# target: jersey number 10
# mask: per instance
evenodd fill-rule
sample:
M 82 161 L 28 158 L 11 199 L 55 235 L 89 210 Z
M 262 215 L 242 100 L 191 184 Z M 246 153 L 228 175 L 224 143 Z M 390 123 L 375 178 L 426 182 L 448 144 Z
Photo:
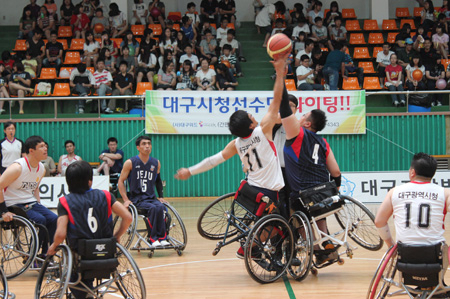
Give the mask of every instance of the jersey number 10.
M 430 224 L 430 205 L 428 204 L 420 204 L 419 206 L 418 221 L 418 227 L 421 228 L 428 228 Z M 406 216 L 406 228 L 410 228 L 411 208 L 411 203 L 407 203 L 405 204 Z

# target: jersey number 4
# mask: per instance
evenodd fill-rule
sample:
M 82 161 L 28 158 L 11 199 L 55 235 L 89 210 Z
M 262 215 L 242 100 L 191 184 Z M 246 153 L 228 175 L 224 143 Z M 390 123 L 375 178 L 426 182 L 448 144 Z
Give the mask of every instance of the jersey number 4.
M 259 168 L 261 168 L 263 167 L 260 160 L 257 152 L 255 148 L 250 152 L 252 152 L 254 157 L 255 157 L 256 163 L 257 164 Z M 247 162 L 249 166 L 249 170 L 251 171 L 255 170 L 253 168 L 253 164 L 249 161 L 251 160 L 250 157 L 249 153 L 248 153 L 244 156 L 247 157 Z
M 428 204 L 420 204 L 419 206 L 418 221 L 418 227 L 423 228 L 428 228 L 430 224 L 430 205 Z M 407 203 L 405 204 L 406 216 L 406 228 L 410 228 L 411 208 L 411 203 Z

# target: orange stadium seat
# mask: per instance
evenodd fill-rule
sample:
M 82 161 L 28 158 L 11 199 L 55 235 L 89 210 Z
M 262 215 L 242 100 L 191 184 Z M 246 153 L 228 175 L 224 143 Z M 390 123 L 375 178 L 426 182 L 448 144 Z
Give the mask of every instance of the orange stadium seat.
M 330 50 L 327 48 L 321 48 L 321 51 L 323 52 L 327 52 Z
M 289 91 L 297 91 L 296 85 L 294 79 L 286 79 L 285 81 L 286 89 Z
M 346 30 L 349 31 L 361 31 L 360 25 L 358 20 L 347 20 L 346 23 Z
M 400 33 L 398 32 L 389 32 L 387 38 L 387 42 L 391 44 L 394 44 L 395 42 L 396 36 Z
M 146 90 L 152 90 L 152 83 L 150 82 L 139 82 L 138 84 L 137 82 L 137 86 L 136 90 L 135 95 L 144 95 L 146 92 Z
M 363 30 L 364 29 L 366 31 L 378 31 L 379 29 L 378 23 L 377 20 L 364 20 Z
M 153 34 L 156 36 L 160 36 L 162 33 L 162 28 L 161 24 L 149 24 L 148 27 L 149 28 L 153 30 Z
M 63 45 L 63 49 L 64 51 L 68 50 L 68 43 L 67 39 L 57 39 L 58 43 L 59 42 Z
M 79 64 L 81 61 L 80 53 L 78 52 L 67 52 L 65 58 L 63 65 L 64 64 Z
M 143 38 L 139 37 L 134 38 L 137 40 L 140 45 L 142 39 Z
M 88 67 L 85 69 L 89 70 L 93 75 L 95 72 L 95 68 L 93 67 Z
M 132 25 L 131 28 L 132 33 L 136 36 L 142 36 L 144 35 L 145 25 Z
M 326 17 L 327 13 L 331 10 L 329 9 L 325 9 L 324 12 L 324 17 Z
M 382 47 L 374 47 L 373 52 L 373 56 L 371 57 L 376 58 L 378 53 L 383 51 Z
M 227 26 L 227 28 L 231 28 L 231 29 L 235 30 L 235 25 L 232 23 L 228 23 Z
M 12 50 L 15 51 L 26 51 L 27 49 L 26 44 L 26 40 L 18 39 L 20 40 L 16 40 L 14 49 Z
M 275 20 L 279 18 L 284 19 L 286 18 L 284 14 L 279 13 L 275 13 L 274 15 L 273 13 L 273 19 Z
M 382 33 L 370 33 L 369 36 L 368 43 L 371 44 L 382 44 L 384 43 L 384 39 Z
M 178 23 L 174 24 L 173 25 L 173 29 L 177 31 L 180 31 L 181 30 L 180 25 L 181 24 L 176 24 Z
M 445 71 L 447 71 L 447 68 L 450 63 L 450 59 L 441 59 L 441 63 L 444 67 Z
M 342 9 L 342 18 L 345 19 L 356 19 L 357 17 L 355 13 L 355 11 L 352 7 L 351 9 Z
M 71 92 L 70 93 L 70 88 L 69 83 L 56 83 L 53 91 L 52 96 L 70 96 Z
M 176 22 L 180 22 L 182 17 L 181 12 L 169 12 L 168 16 L 167 17 L 168 19 L 173 21 Z
M 42 67 L 41 72 L 39 79 L 44 80 L 53 80 L 57 78 L 56 71 L 56 69 L 54 68 L 43 68 Z
M 375 73 L 374 66 L 372 61 L 360 61 L 358 65 L 358 67 L 360 67 L 364 69 L 364 73 L 366 74 L 370 74 Z
M 84 46 L 85 40 L 80 38 L 81 39 L 75 39 L 75 38 L 71 40 L 71 44 L 69 50 L 74 51 L 79 51 L 84 49 Z
M 382 30 L 388 30 L 386 31 L 394 30 L 398 30 L 396 22 L 396 20 L 385 19 L 387 20 L 383 20 L 382 25 Z
M 356 59 L 368 59 L 370 58 L 369 51 L 367 47 L 355 47 L 354 49 L 353 58 Z
M 396 8 L 396 17 L 399 18 L 408 18 L 410 17 L 410 13 L 408 7 L 400 7 Z
M 363 88 L 367 90 L 381 90 L 381 86 L 378 77 L 365 77 L 364 79 L 364 83 Z
M 60 75 L 63 70 L 69 71 L 68 72 L 70 75 L 71 73 L 74 68 L 75 67 L 61 67 L 60 70 Z M 63 78 L 59 76 L 57 79 L 59 80 L 63 79 L 67 80 L 70 78 Z
M 402 28 L 405 23 L 411 24 L 410 25 L 412 30 L 416 30 L 415 24 L 413 19 L 402 19 L 400 22 L 400 28 Z
M 359 90 L 361 89 L 359 85 L 358 80 L 356 77 L 348 77 L 347 79 L 343 79 L 343 90 Z
M 366 44 L 364 37 L 365 36 L 361 33 L 351 33 L 350 36 L 350 44 L 355 45 L 362 45 Z
M 215 23 L 209 23 L 211 24 L 209 25 L 215 29 L 217 29 L 217 27 Z
M 111 42 L 112 41 L 118 46 L 116 47 L 120 47 L 121 42 L 122 44 L 123 39 L 121 38 L 111 38 Z
M 413 14 L 414 17 L 421 17 L 422 10 L 425 8 L 422 7 L 414 7 Z
M 72 37 L 72 30 L 71 26 L 60 26 L 58 29 L 58 37 L 61 38 L 67 38 Z
M 38 84 L 36 84 L 34 90 L 34 92 L 32 96 L 35 97 L 45 97 L 50 96 L 52 95 L 50 90 L 49 94 L 41 95 L 38 94 Z

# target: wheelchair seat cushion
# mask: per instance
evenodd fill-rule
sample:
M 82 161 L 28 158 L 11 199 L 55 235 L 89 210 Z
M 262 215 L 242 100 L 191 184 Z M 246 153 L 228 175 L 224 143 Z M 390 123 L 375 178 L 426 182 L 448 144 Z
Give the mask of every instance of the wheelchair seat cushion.
M 117 258 L 108 258 L 110 259 L 92 260 L 81 260 L 79 263 L 79 269 L 81 272 L 83 279 L 94 279 L 92 278 L 101 279 L 106 279 L 110 277 L 111 273 L 115 271 L 119 263 Z
M 340 208 L 344 202 L 340 201 L 326 206 L 322 204 L 322 201 L 328 198 L 338 194 L 338 191 L 334 181 L 321 184 L 313 187 L 299 192 L 299 199 L 301 203 L 306 209 L 311 216 L 318 216 L 330 211 Z
M 270 198 L 249 185 L 247 181 L 243 180 L 239 188 L 235 194 L 235 200 L 245 208 L 251 213 L 259 217 L 261 217 L 265 213 L 278 213 L 278 208 L 276 204 Z

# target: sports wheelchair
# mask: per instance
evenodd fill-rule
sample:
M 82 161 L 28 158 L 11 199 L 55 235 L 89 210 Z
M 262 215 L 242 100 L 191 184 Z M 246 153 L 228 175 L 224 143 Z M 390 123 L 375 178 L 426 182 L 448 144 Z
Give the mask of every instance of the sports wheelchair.
M 125 249 L 141 251 L 149 251 L 148 256 L 150 259 L 153 255 L 155 250 L 174 249 L 180 257 L 187 244 L 187 234 L 185 226 L 180 216 L 174 207 L 167 203 L 164 203 L 166 209 L 165 218 L 167 237 L 167 241 L 171 244 L 167 246 L 157 246 L 159 247 L 152 246 L 148 240 L 148 231 L 144 221 L 139 221 L 139 219 L 145 220 L 145 210 L 138 209 L 132 204 L 130 204 L 129 209 L 130 213 L 132 214 L 133 220 L 126 232 L 121 238 L 120 243 L 124 245 Z M 114 219 L 114 227 L 119 226 L 121 218 L 117 216 Z M 133 240 L 137 237 L 136 241 Z
M 442 298 L 447 298 L 445 294 L 450 291 L 450 287 L 444 284 L 444 275 L 448 266 L 448 246 L 443 242 L 432 245 L 408 245 L 398 242 L 387 251 L 381 260 L 373 277 L 368 291 L 367 298 L 390 298 L 390 297 L 406 295 L 411 299 L 416 298 L 424 299 L 435 298 L 434 296 L 444 295 Z
M 47 257 L 39 273 L 35 289 L 35 298 L 63 298 L 65 294 L 67 298 L 71 298 L 70 291 L 82 291 L 87 293 L 92 298 L 103 298 L 104 294 L 120 292 L 123 298 L 146 298 L 146 288 L 140 270 L 130 254 L 124 247 L 117 243 L 115 238 L 107 238 L 103 239 L 84 239 L 78 240 L 78 250 L 72 252 L 68 246 L 63 244 L 58 247 L 55 255 Z

